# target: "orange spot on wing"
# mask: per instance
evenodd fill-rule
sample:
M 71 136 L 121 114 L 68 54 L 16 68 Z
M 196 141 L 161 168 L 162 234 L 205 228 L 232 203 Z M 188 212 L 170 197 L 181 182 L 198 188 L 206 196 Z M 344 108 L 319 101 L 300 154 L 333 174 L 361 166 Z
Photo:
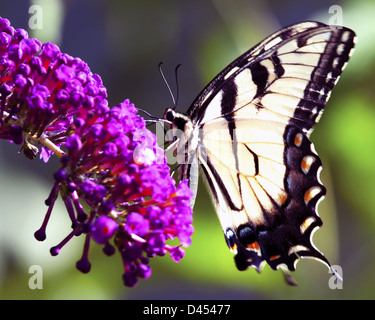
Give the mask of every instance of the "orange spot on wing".
M 252 243 L 247 245 L 246 247 L 249 249 L 255 250 L 259 250 L 260 249 L 259 245 L 257 241 L 255 241 Z
M 317 186 L 313 186 L 305 192 L 304 196 L 304 200 L 307 205 L 309 201 L 310 201 L 321 192 L 321 189 Z
M 230 251 L 233 253 L 237 254 L 237 244 L 234 244 L 231 248 L 230 246 Z
M 276 260 L 280 258 L 280 255 L 275 255 L 270 257 L 270 261 L 272 261 Z
M 309 171 L 315 159 L 313 157 L 309 156 L 305 156 L 302 160 L 301 163 L 301 167 L 303 171 L 303 172 L 307 174 Z
M 301 133 L 297 133 L 294 139 L 294 143 L 297 147 L 301 146 L 303 138 L 303 135 Z
M 301 224 L 300 228 L 302 235 L 313 222 L 315 222 L 315 219 L 313 217 L 309 217 Z

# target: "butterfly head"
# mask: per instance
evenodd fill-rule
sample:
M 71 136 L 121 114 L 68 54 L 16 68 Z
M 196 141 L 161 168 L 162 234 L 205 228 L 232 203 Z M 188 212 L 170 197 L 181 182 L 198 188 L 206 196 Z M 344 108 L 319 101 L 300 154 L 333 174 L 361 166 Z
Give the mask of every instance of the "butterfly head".
M 172 125 L 174 121 L 175 116 L 176 118 L 176 113 L 173 108 L 167 108 L 164 113 L 163 119 L 171 123 Z
M 185 115 L 177 112 L 172 108 L 167 108 L 165 111 L 163 118 L 167 123 L 169 123 L 172 128 L 173 129 L 177 129 L 182 131 L 183 132 L 187 132 L 192 126 L 191 120 Z

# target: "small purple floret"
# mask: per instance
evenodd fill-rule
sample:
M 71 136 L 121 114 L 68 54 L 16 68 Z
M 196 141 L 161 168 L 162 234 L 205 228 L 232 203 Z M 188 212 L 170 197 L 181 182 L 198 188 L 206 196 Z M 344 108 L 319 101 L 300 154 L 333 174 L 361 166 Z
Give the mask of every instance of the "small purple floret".
M 96 220 L 91 227 L 91 233 L 94 241 L 95 241 L 99 244 L 103 244 L 107 243 L 110 238 L 112 238 L 115 233 L 118 229 L 119 228 L 118 223 L 111 218 L 110 218 L 106 216 L 102 216 L 96 219 Z

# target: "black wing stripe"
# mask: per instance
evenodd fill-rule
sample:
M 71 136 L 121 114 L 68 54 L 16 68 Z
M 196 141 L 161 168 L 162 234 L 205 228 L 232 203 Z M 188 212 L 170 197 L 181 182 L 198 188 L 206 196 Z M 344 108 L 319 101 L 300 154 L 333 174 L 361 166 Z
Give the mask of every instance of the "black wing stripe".
M 213 177 L 220 190 L 220 191 L 226 200 L 231 210 L 236 211 L 242 211 L 244 206 L 238 207 L 233 203 L 232 198 L 229 191 L 228 191 L 219 174 L 211 162 L 209 158 L 207 158 L 206 165 L 202 164 L 202 168 L 204 173 L 211 188 L 211 190 L 215 190 L 215 185 L 211 178 L 212 177 Z M 214 197 L 217 203 L 219 202 L 218 196 L 216 190 L 214 193 Z
M 269 74 L 268 69 L 259 62 L 255 62 L 255 63 L 250 65 L 249 68 L 251 72 L 252 78 L 254 82 L 254 83 L 257 87 L 256 96 L 260 96 L 264 91 L 266 87 L 268 84 L 268 80 Z
M 354 46 L 354 33 L 350 30 L 346 28 L 342 28 L 332 33 L 330 40 L 327 44 L 324 52 L 321 56 L 317 65 L 313 72 L 308 86 L 306 87 L 304 95 L 297 107 L 293 117 L 298 121 L 291 120 L 290 122 L 294 124 L 308 132 L 313 126 L 318 118 L 328 99 L 331 91 L 335 85 L 346 63 L 349 59 L 351 51 Z M 344 32 L 348 35 L 345 43 L 342 39 Z M 306 119 L 304 124 L 299 119 Z M 340 47 L 343 51 L 338 51 Z M 311 103 L 312 100 L 316 103 Z
M 285 70 L 281 63 L 280 59 L 275 52 L 271 57 L 271 59 L 274 65 L 275 75 L 276 73 L 277 78 L 279 78 L 283 76 L 285 72 Z
M 259 173 L 259 160 L 258 155 L 254 152 L 246 145 L 245 144 L 246 149 L 252 154 L 254 159 L 255 175 L 258 175 Z M 270 160 L 274 161 L 273 159 Z
M 226 116 L 225 117 L 229 123 L 233 123 L 233 117 L 232 113 L 234 109 L 236 101 L 237 93 L 237 87 L 233 80 L 229 80 L 226 84 L 222 91 L 223 91 L 221 103 L 221 113 Z

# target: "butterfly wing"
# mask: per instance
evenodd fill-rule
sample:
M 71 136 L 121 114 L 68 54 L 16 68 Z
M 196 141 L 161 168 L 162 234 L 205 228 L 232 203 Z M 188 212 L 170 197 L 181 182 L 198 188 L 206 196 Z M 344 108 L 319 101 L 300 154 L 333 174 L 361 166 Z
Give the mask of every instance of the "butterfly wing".
M 331 92 L 347 62 L 354 46 L 355 38 L 354 32 L 348 28 L 330 26 L 317 22 L 305 22 L 287 27 L 273 34 L 232 62 L 204 88 L 187 112 L 187 116 L 191 119 L 193 123 L 201 125 L 210 120 L 221 117 L 238 109 L 250 102 L 256 103 L 265 96 L 264 103 L 270 107 L 277 100 L 272 97 L 280 92 L 284 95 L 276 97 L 284 99 L 281 110 L 278 104 L 274 106 L 278 113 L 285 114 L 289 117 L 293 116 L 294 122 L 304 126 L 305 131 L 309 131 L 316 122 L 329 97 Z M 266 103 L 272 99 L 271 103 Z
M 314 257 L 328 263 L 324 256 L 315 248 L 311 241 L 311 236 L 316 227 L 322 226 L 322 222 L 316 212 L 316 204 L 325 193 L 325 187 L 319 182 L 318 174 L 321 168 L 321 162 L 311 143 L 301 130 L 282 122 L 268 121 L 266 125 L 256 118 L 234 118 L 236 129 L 231 135 L 225 128 L 228 124 L 222 119 L 208 123 L 201 130 L 202 143 L 200 147 L 199 160 L 213 193 L 213 197 L 228 245 L 236 255 L 235 261 L 238 269 L 243 270 L 251 266 L 259 270 L 264 259 L 274 270 L 281 264 L 285 264 L 290 270 L 294 270 L 297 258 L 305 256 Z M 211 126 L 216 127 L 213 132 Z M 219 142 L 220 148 L 216 147 Z
M 202 92 L 188 110 L 187 115 L 195 129 L 190 131 L 185 143 L 186 161 L 181 167 L 181 178 L 190 178 L 191 163 L 200 163 L 207 179 L 229 248 L 234 252 L 237 268 L 242 271 L 252 266 L 259 270 L 265 261 L 274 269 L 284 266 L 294 271 L 296 262 L 300 257 L 313 257 L 329 265 L 327 259 L 312 244 L 312 233 L 323 224 L 316 211 L 317 202 L 325 195 L 326 190 L 319 180 L 321 161 L 308 137 L 314 125 L 318 120 L 331 92 L 348 60 L 354 47 L 355 35 L 353 31 L 344 27 L 336 28 L 317 22 L 306 22 L 287 27 L 272 35 L 237 59 L 221 72 Z

